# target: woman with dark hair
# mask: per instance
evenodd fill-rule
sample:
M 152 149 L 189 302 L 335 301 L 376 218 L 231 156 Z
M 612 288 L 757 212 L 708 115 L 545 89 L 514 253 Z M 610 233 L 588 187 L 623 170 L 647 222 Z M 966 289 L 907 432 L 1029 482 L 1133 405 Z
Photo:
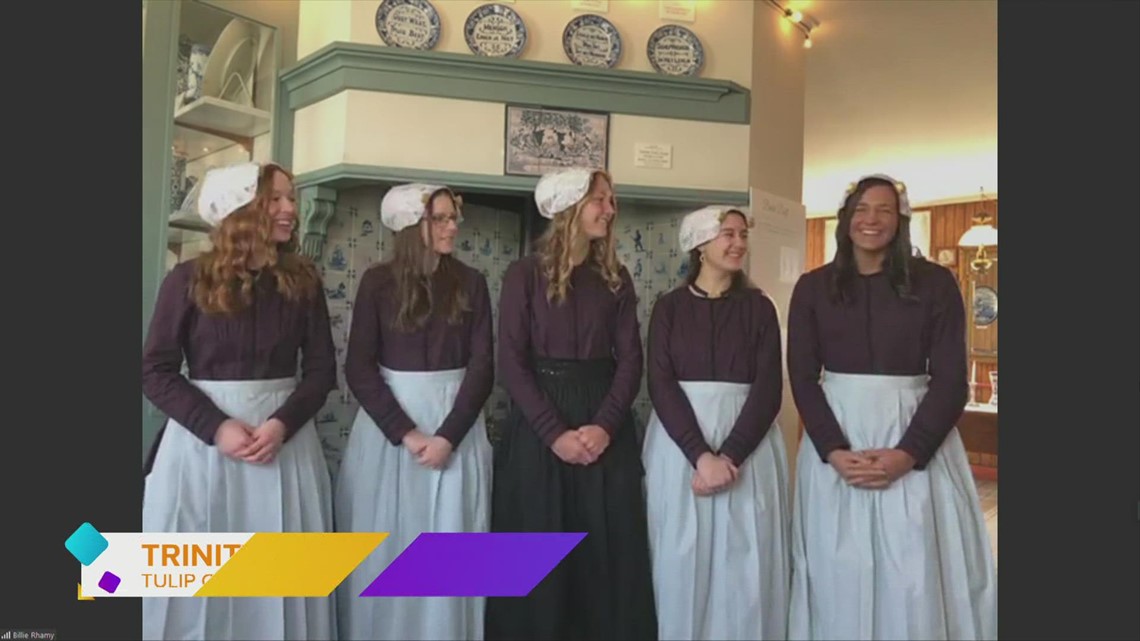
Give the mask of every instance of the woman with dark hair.
M 297 252 L 295 199 L 291 175 L 278 165 L 246 163 L 208 171 L 191 199 L 201 217 L 212 226 L 212 250 L 176 266 L 162 283 L 143 352 L 143 392 L 169 419 L 151 456 L 143 507 L 144 532 L 326 532 L 332 529 L 331 481 L 313 419 L 336 384 L 335 354 L 321 278 L 314 264 Z M 147 598 L 143 600 L 143 639 L 329 639 L 335 635 L 334 606 L 329 598 Z M 301 378 L 296 382 L 298 350 L 301 354 Z M 188 379 L 180 372 L 184 359 L 188 364 Z
M 504 275 L 499 311 L 499 369 L 513 404 L 495 453 L 492 530 L 499 532 L 587 532 L 586 536 L 527 597 L 487 599 L 487 639 L 655 639 L 657 631 L 652 588 L 642 484 L 644 475 L 630 408 L 640 387 L 643 354 L 636 313 L 637 298 L 629 271 L 617 260 L 613 227 L 617 212 L 611 177 L 601 170 L 565 169 L 541 177 L 534 195 L 541 215 L 551 221 L 532 254 L 511 264 Z
M 363 275 L 354 304 L 345 367 L 347 383 L 361 406 L 352 428 L 336 485 L 337 530 L 348 532 L 389 532 L 389 537 L 344 582 L 338 602 L 341 639 L 482 639 L 484 600 L 480 598 L 359 598 L 359 594 L 422 532 L 485 532 L 490 525 L 491 451 L 481 410 L 493 387 L 492 326 L 488 286 L 482 274 L 452 256 L 461 217 L 461 200 L 447 186 L 408 184 L 390 188 L 381 202 L 381 222 L 395 234 L 393 255 L 390 261 L 369 268 Z
M 788 463 L 783 437 L 775 421 L 781 405 L 783 373 L 780 328 L 774 304 L 745 274 L 748 233 L 752 221 L 740 208 L 712 206 L 688 214 L 681 222 L 680 247 L 690 255 L 687 283 L 662 296 L 653 308 L 649 331 L 648 386 L 654 410 L 648 425 L 644 447 L 649 528 L 660 639 L 785 640 L 790 581 Z
M 908 226 L 911 213 L 904 184 L 878 173 L 850 186 L 838 214 L 837 251 L 834 261 L 802 276 L 794 288 L 789 312 L 788 367 L 793 394 L 808 435 L 799 452 L 793 523 L 793 582 L 789 639 L 996 639 L 996 573 L 983 516 L 963 444 L 955 427 L 968 398 L 964 303 L 955 278 L 944 266 L 912 256 Z

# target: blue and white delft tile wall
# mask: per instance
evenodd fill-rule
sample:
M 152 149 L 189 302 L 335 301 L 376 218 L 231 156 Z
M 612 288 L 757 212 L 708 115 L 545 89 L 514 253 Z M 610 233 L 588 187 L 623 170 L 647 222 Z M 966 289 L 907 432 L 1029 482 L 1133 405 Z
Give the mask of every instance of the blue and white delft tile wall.
M 393 235 L 379 223 L 379 206 L 384 191 L 373 187 L 341 192 L 335 215 L 329 225 L 321 265 L 338 363 L 338 386 L 317 416 L 316 423 L 330 465 L 335 472 L 359 405 L 345 384 L 343 367 L 353 304 L 360 276 L 371 265 L 390 256 Z M 678 224 L 687 209 L 624 204 L 618 219 L 618 254 L 633 276 L 639 298 L 638 313 L 643 342 L 646 339 L 650 314 L 657 297 L 682 283 L 687 261 L 677 247 Z M 518 258 L 522 227 L 520 214 L 469 204 L 463 207 L 464 220 L 457 245 L 456 256 L 465 263 L 481 271 L 488 280 L 497 341 L 497 311 L 502 275 L 508 265 Z M 490 426 L 504 418 L 507 410 L 507 395 L 497 384 L 483 412 Z M 642 389 L 634 405 L 639 429 L 643 430 L 651 410 L 643 376 Z

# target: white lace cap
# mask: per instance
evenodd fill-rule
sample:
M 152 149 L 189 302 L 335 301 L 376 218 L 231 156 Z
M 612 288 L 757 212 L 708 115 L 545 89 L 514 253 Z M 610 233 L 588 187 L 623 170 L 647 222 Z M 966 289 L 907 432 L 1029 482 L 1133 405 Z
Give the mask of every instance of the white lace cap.
M 553 171 L 542 176 L 536 186 L 534 195 L 535 201 L 541 215 L 548 219 L 552 219 L 558 213 L 569 209 L 589 193 L 594 174 L 602 174 L 612 184 L 612 180 L 608 172 L 598 169 L 575 167 Z
M 683 219 L 680 226 L 679 237 L 680 248 L 684 252 L 688 252 L 713 239 L 718 235 L 725 216 L 731 212 L 741 213 L 750 229 L 754 224 L 751 214 L 746 207 L 726 205 L 710 205 L 687 214 Z
M 457 208 L 461 207 L 462 199 L 448 187 L 443 185 L 420 183 L 407 183 L 390 188 L 385 194 L 381 203 L 381 223 L 393 232 L 397 232 L 419 223 L 425 214 L 432 194 L 442 190 L 447 191 L 452 197 Z
M 182 212 L 192 212 L 213 227 L 218 227 L 226 217 L 254 200 L 257 194 L 259 177 L 263 167 L 270 165 L 281 167 L 275 163 L 244 162 L 208 169 L 201 181 L 197 182 L 187 195 L 181 208 Z

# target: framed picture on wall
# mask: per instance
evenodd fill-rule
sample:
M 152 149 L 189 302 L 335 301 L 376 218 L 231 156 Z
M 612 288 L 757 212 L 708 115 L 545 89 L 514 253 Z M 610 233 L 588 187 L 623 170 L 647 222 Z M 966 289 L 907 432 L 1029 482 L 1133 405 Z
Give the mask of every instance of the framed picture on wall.
M 574 166 L 608 169 L 609 113 L 575 110 L 551 109 L 536 106 L 506 105 L 504 171 L 505 175 L 537 176 L 555 169 Z

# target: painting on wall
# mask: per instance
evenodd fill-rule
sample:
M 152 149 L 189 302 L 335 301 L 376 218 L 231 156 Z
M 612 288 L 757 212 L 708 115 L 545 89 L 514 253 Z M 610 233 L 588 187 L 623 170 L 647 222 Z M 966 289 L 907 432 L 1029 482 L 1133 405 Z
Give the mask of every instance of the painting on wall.
M 536 176 L 560 168 L 574 166 L 608 169 L 609 113 L 553 109 L 513 105 L 506 105 L 504 173 L 508 175 Z

